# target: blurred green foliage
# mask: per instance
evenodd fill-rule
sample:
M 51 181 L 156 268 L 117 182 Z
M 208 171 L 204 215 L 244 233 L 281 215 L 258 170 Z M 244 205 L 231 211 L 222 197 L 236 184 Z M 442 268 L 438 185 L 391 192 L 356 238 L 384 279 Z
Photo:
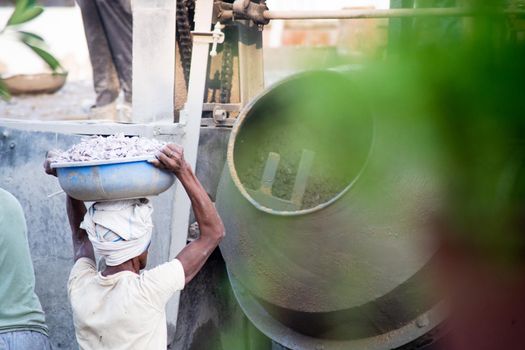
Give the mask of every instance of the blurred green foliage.
M 26 22 L 37 17 L 43 12 L 43 7 L 37 6 L 35 0 L 18 0 L 15 4 L 15 9 L 13 13 L 9 19 L 6 26 L 11 26 L 21 24 Z
M 445 19 L 416 19 L 407 27 L 399 45 L 391 46 L 386 61 L 366 65 L 359 79 L 374 105 L 389 106 L 380 112 L 395 119 L 390 126 L 401 134 L 407 134 L 425 119 L 431 127 L 433 136 L 412 144 L 423 154 L 433 154 L 430 164 L 434 173 L 439 176 L 445 198 L 440 220 L 444 225 L 440 233 L 469 249 L 473 253 L 508 261 L 521 261 L 525 252 L 525 52 L 524 29 L 516 26 L 516 19 L 502 14 L 503 3 L 494 1 L 473 1 L 470 6 L 477 7 L 482 15 L 471 18 Z
M 42 7 L 37 5 L 35 0 L 17 0 L 15 3 L 15 8 L 8 20 L 4 28 L 0 31 L 0 35 L 7 35 L 19 41 L 28 47 L 49 66 L 53 73 L 65 73 L 59 61 L 50 53 L 47 50 L 44 39 L 39 35 L 19 29 L 19 26 L 32 20 L 42 14 L 44 10 Z M 10 99 L 10 92 L 0 76 L 0 99 Z
M 370 209 L 363 226 L 371 226 L 364 237 L 373 237 L 364 244 L 350 235 L 335 235 L 348 222 L 355 221 L 350 210 L 342 209 L 315 227 L 319 235 L 305 235 L 309 227 L 283 220 L 280 225 L 258 220 L 254 226 L 228 234 L 240 248 L 236 257 L 240 262 L 236 277 L 251 290 L 266 295 L 270 303 L 283 295 L 280 286 L 299 280 L 305 285 L 287 296 L 306 304 L 316 297 L 319 303 L 374 292 L 369 284 L 380 264 L 373 264 L 375 255 L 387 257 L 382 262 L 403 260 L 404 249 L 391 249 L 409 233 L 414 240 L 428 232 L 493 266 L 504 266 L 497 272 L 515 272 L 509 266 L 523 266 L 525 255 L 525 27 L 520 27 L 520 17 L 504 15 L 504 1 L 469 1 L 477 12 L 477 16 L 462 18 L 415 18 L 390 21 L 396 29 L 390 31 L 388 50 L 382 59 L 368 58 L 357 64 L 347 57 L 332 57 L 324 62 L 312 57 L 311 69 L 338 67 L 340 72 L 345 72 L 356 89 L 351 89 L 333 79 L 303 80 L 303 85 L 285 87 L 255 104 L 251 112 L 256 117 L 239 131 L 235 152 L 235 166 L 244 187 L 257 189 L 268 152 L 279 152 L 282 162 L 288 161 L 293 185 L 293 171 L 297 168 L 298 150 L 310 146 L 319 156 L 327 154 L 319 165 L 331 176 L 348 173 L 346 180 L 356 175 L 351 162 L 356 160 L 354 139 L 366 135 L 367 128 L 351 127 L 345 119 L 364 112 L 361 106 L 366 103 L 375 119 L 373 148 L 364 173 L 347 197 L 353 197 L 350 209 L 360 206 Z M 402 300 L 392 315 L 419 313 L 442 296 L 434 281 L 436 276 L 428 271 L 413 287 L 423 299 L 419 306 L 412 297 Z M 335 317 L 336 326 L 327 330 L 347 335 L 366 330 L 366 322 L 352 320 L 351 327 Z M 328 280 L 332 287 L 321 295 L 312 293 L 314 286 L 320 279 Z M 412 1 L 412 5 L 455 6 L 456 1 Z M 404 221 L 412 224 L 412 219 L 426 221 L 413 232 L 402 231 Z M 382 320 L 366 310 L 375 328 Z M 320 328 L 324 320 L 316 319 L 312 326 Z M 244 211 L 237 209 L 234 214 L 242 217 Z M 292 313 L 283 313 L 280 317 L 285 320 Z M 231 348 L 243 348 L 240 344 L 232 343 Z M 373 235 L 392 229 L 387 235 Z M 291 277 L 289 281 L 281 277 L 286 274 Z

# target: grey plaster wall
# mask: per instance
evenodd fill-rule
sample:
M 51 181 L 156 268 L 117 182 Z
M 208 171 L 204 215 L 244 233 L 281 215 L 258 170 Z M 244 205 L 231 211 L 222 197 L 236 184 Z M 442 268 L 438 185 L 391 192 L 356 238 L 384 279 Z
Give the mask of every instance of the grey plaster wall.
M 24 209 L 28 226 L 28 236 L 36 277 L 36 291 L 39 296 L 46 315 L 53 347 L 57 349 L 76 349 L 77 345 L 75 339 L 70 307 L 67 299 L 66 286 L 68 275 L 73 263 L 70 233 L 65 212 L 65 197 L 62 193 L 48 199 L 48 195 L 60 190 L 57 180 L 44 174 L 42 165 L 46 151 L 55 148 L 65 149 L 80 140 L 80 136 L 48 132 L 23 131 L 0 126 L 0 186 L 14 194 L 21 203 Z M 192 348 L 193 334 L 211 319 L 215 325 L 210 334 L 217 330 L 217 305 L 222 303 L 223 307 L 221 314 L 225 315 L 229 304 L 225 304 L 215 297 L 214 287 L 209 283 L 212 277 L 203 278 L 203 276 L 217 276 L 219 282 L 225 284 L 224 262 L 217 251 L 215 257 L 198 279 L 185 289 L 181 298 L 182 302 L 179 311 L 180 319 L 176 339 L 172 339 L 172 348 L 181 349 Z M 215 197 L 216 189 L 223 166 L 229 133 L 228 129 L 203 128 L 201 134 L 198 163 L 196 169 L 197 175 L 211 196 Z M 173 188 L 153 199 L 155 230 L 149 256 L 149 268 L 167 260 L 170 244 L 170 218 L 172 210 Z M 180 136 L 163 136 L 163 140 L 177 142 Z M 201 299 L 192 298 L 191 292 L 200 289 Z M 190 317 L 197 308 L 201 313 L 199 317 Z

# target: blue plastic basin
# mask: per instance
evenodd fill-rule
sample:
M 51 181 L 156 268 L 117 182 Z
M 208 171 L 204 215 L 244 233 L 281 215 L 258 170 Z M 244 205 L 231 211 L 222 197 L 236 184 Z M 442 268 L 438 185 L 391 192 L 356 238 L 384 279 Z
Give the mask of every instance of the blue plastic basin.
M 51 166 L 57 169 L 58 179 L 61 187 L 67 194 L 76 199 L 86 201 L 102 201 L 140 198 L 157 195 L 165 191 L 174 183 L 175 177 L 172 173 L 157 168 L 148 162 L 151 156 L 123 159 L 100 161 L 65 163 L 55 163 Z

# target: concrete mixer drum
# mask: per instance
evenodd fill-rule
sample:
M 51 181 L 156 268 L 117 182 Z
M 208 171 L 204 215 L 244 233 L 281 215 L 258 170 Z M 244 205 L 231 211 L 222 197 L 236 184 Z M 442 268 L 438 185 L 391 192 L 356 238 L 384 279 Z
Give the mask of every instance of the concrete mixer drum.
M 227 161 L 218 191 L 217 203 L 228 233 L 221 247 L 235 295 L 250 320 L 265 334 L 287 347 L 294 349 L 388 349 L 406 344 L 432 329 L 441 319 L 438 296 L 434 295 L 430 275 L 436 246 L 427 226 L 427 220 L 439 202 L 434 179 L 419 151 L 413 154 L 410 137 L 401 137 L 390 126 L 388 118 L 374 115 L 370 100 L 363 96 L 347 74 L 333 71 L 305 72 L 282 81 L 259 96 L 242 111 L 230 137 Z

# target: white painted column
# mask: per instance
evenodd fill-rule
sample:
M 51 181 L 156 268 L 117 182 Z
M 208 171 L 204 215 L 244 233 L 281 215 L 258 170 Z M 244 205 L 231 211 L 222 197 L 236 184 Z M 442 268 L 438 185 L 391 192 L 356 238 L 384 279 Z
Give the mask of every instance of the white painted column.
M 207 68 L 210 48 L 208 43 L 200 41 L 194 41 L 192 50 L 191 67 L 188 88 L 188 96 L 186 104 L 181 114 L 180 122 L 183 127 L 184 133 L 182 144 L 186 161 L 190 164 L 193 170 L 195 170 L 200 133 L 200 129 L 205 88 Z M 172 217 L 172 232 L 169 258 L 173 260 L 186 244 L 191 203 L 182 185 L 177 181 L 174 196 L 174 211 Z M 195 32 L 211 32 L 211 26 L 213 7 L 213 0 L 197 0 L 195 14 Z M 170 326 L 169 329 L 176 325 L 178 310 L 179 293 L 169 301 L 167 308 L 167 321 Z
M 176 26 L 176 0 L 132 0 L 133 20 L 133 68 L 132 86 L 133 90 L 132 117 L 134 123 L 145 123 L 163 120 L 173 120 L 174 103 Z

